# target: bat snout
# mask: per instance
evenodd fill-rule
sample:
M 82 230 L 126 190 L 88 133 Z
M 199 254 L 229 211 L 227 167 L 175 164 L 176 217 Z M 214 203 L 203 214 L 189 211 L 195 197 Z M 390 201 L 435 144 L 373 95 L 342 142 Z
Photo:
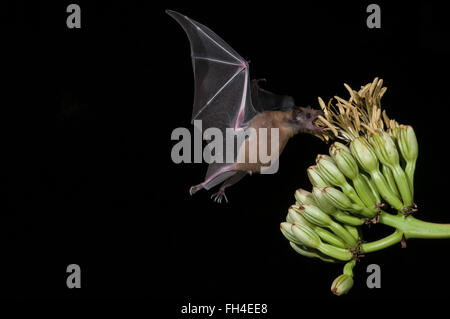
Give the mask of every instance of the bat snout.
M 309 107 L 300 107 L 294 110 L 295 117 L 295 121 L 303 132 L 314 133 L 320 132 L 324 128 L 318 125 L 319 116 L 323 116 L 323 110 L 313 109 Z

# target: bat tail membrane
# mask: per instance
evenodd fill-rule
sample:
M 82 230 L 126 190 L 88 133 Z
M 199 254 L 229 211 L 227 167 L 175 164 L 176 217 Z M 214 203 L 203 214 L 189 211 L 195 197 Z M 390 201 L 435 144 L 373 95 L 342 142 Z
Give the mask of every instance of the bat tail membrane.
M 177 12 L 168 10 L 167 13 L 181 25 L 189 38 L 195 81 L 195 90 L 192 120 L 200 119 L 203 123 L 203 128 L 214 127 L 222 129 L 228 127 L 241 128 L 257 114 L 251 102 L 249 71 L 248 64 L 235 50 L 209 28 Z
M 207 175 L 204 182 L 200 184 L 192 186 L 188 192 L 192 195 L 198 191 L 202 189 L 210 190 L 212 188 L 228 180 L 237 174 L 242 173 L 242 172 L 236 170 L 235 165 L 231 164 L 217 164 L 213 163 L 209 165 Z

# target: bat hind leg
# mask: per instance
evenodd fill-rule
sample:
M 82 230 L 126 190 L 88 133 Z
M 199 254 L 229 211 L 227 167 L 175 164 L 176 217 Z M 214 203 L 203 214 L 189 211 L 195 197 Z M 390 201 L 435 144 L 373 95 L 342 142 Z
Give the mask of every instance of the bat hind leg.
M 225 202 L 228 203 L 228 201 L 227 197 L 225 193 L 225 187 L 221 187 L 218 192 L 214 193 L 211 197 L 215 202 L 220 203 L 222 202 L 222 199 L 225 199 Z
M 189 190 L 189 194 L 191 195 L 195 194 L 198 190 L 204 189 L 208 190 L 213 187 L 227 180 L 232 176 L 235 175 L 234 165 L 227 165 L 219 169 L 213 174 L 209 174 L 209 171 L 214 170 L 218 167 L 216 166 L 211 166 L 215 164 L 210 164 L 207 175 L 205 181 L 197 185 L 191 186 Z M 213 169 L 210 168 L 213 167 Z
M 247 173 L 248 172 L 243 171 L 237 171 L 235 174 L 223 182 L 218 192 L 214 193 L 211 197 L 215 202 L 220 203 L 222 202 L 222 199 L 225 199 L 225 202 L 228 203 L 228 201 L 227 197 L 225 193 L 225 189 L 233 185 L 242 179 Z

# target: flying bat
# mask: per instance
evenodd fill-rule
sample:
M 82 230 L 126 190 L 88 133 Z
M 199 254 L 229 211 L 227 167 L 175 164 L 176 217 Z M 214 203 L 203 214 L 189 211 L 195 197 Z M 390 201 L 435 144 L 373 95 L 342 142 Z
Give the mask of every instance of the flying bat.
M 189 191 L 191 195 L 202 189 L 208 190 L 221 183 L 219 191 L 211 196 L 215 201 L 220 203 L 223 198 L 228 202 L 225 192 L 226 188 L 236 183 L 248 174 L 260 173 L 263 167 L 267 167 L 267 163 L 260 158 L 260 149 L 252 147 L 252 143 L 261 143 L 272 154 L 281 154 L 288 140 L 298 133 L 308 133 L 321 137 L 322 127 L 316 124 L 319 115 L 323 115 L 321 110 L 316 110 L 309 107 L 298 107 L 291 96 L 277 95 L 261 88 L 259 84 L 260 80 L 250 80 L 249 65 L 235 50 L 209 28 L 175 11 L 165 11 L 180 24 L 188 36 L 190 43 L 195 86 L 192 120 L 201 120 L 203 129 L 216 128 L 222 131 L 225 137 L 227 129 L 233 129 L 235 133 L 233 147 L 226 147 L 225 143 L 215 154 L 215 158 L 232 159 L 231 161 L 215 160 L 209 164 L 205 179 L 202 183 L 192 186 Z M 267 129 L 263 140 L 260 132 L 262 128 Z M 274 128 L 278 130 L 276 136 L 272 133 Z M 271 149 L 272 145 L 276 145 L 275 149 Z

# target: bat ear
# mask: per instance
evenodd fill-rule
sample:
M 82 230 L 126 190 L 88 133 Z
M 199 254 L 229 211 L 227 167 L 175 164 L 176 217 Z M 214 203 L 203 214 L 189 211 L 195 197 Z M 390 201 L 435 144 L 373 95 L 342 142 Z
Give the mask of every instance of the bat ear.
M 306 114 L 310 114 L 310 116 L 314 117 L 318 117 L 320 115 L 324 115 L 323 111 L 320 109 L 314 109 L 310 107 L 312 106 L 308 106 L 306 107 L 300 107 L 301 111 Z
M 310 108 L 312 107 L 308 105 L 309 106 L 303 107 L 299 107 L 302 112 L 310 112 L 314 110 L 315 109 Z

